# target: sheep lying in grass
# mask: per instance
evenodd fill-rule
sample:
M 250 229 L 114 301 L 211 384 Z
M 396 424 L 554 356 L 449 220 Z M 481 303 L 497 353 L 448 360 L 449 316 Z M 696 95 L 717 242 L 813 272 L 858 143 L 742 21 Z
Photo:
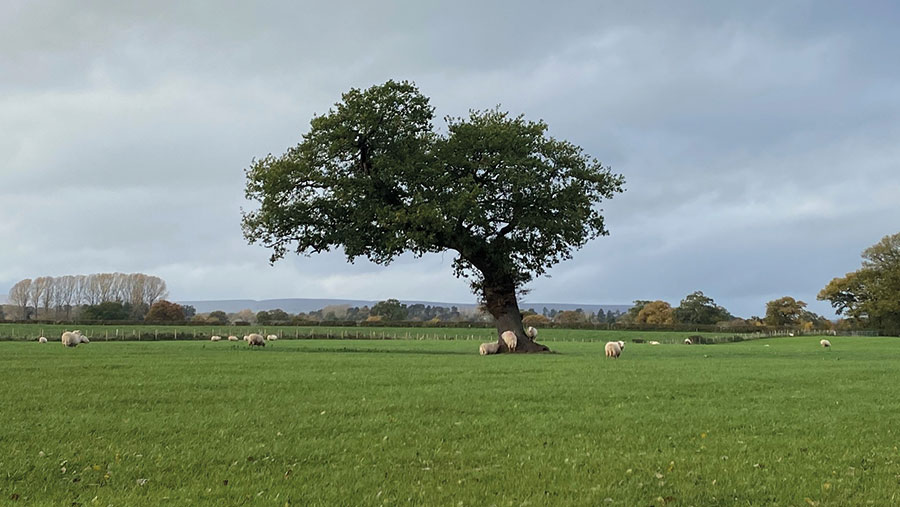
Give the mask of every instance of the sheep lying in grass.
M 831 345 L 830 341 L 826 339 L 822 339 L 820 342 L 820 345 L 825 348 L 827 348 L 831 347 Z
M 516 350 L 517 344 L 517 338 L 516 334 L 512 331 L 505 331 L 501 334 L 501 338 L 506 345 L 509 351 L 512 352 Z
M 227 337 L 228 341 L 239 341 L 238 337 L 233 335 L 231 335 Z
M 89 343 L 89 340 L 84 336 L 83 336 L 79 330 L 76 330 L 71 332 L 67 331 L 62 334 L 61 339 L 63 345 L 69 347 L 74 347 L 81 343 Z
M 44 344 L 42 343 L 47 343 L 48 341 L 46 337 L 41 336 L 40 338 L 39 336 L 38 342 Z
M 649 345 L 660 345 L 660 342 L 656 341 L 651 341 L 650 340 Z
M 265 341 L 261 334 L 253 333 L 246 336 L 245 339 L 251 347 L 255 346 L 259 346 L 264 347 L 265 345 Z
M 221 337 L 217 335 L 214 335 L 210 337 L 210 340 L 214 342 L 217 342 L 221 340 Z
M 499 342 L 490 342 L 484 343 L 480 345 L 479 350 L 480 355 L 486 355 L 495 354 L 499 352 L 499 348 L 500 346 Z
M 693 343 L 690 338 L 686 338 L 684 341 L 684 344 L 689 345 L 693 344 Z
M 607 358 L 617 358 L 620 356 L 622 349 L 619 344 L 619 342 L 607 342 L 605 346 L 605 352 Z
M 529 338 L 533 340 L 537 337 L 538 333 L 537 329 L 531 326 L 530 326 L 525 329 L 525 333 Z
M 266 336 L 266 340 L 269 341 L 273 341 L 278 340 L 278 336 L 274 334 L 270 334 Z

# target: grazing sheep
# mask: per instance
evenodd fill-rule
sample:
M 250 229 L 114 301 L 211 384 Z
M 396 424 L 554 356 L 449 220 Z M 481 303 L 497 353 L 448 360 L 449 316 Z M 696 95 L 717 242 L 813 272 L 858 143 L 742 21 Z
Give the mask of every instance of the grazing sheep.
M 486 355 L 495 354 L 499 352 L 499 348 L 500 346 L 499 342 L 492 342 L 484 343 L 479 346 L 479 351 L 480 355 Z
M 46 337 L 41 336 L 40 338 L 39 336 L 38 342 L 44 344 L 42 343 L 47 343 L 48 341 Z
M 74 347 L 81 343 L 89 343 L 89 340 L 81 334 L 80 330 L 76 330 L 71 332 L 67 331 L 63 333 L 61 337 L 61 341 L 64 346 L 70 347 Z
M 214 336 L 211 336 L 210 340 L 214 342 L 217 342 L 221 340 L 221 337 L 217 335 L 212 335 Z
M 251 346 L 258 346 L 265 347 L 265 341 L 261 334 L 252 333 L 246 337 L 247 343 Z
M 605 352 L 607 358 L 618 358 L 620 355 L 622 350 L 618 342 L 607 342 L 605 346 Z
M 269 334 L 266 338 L 267 341 L 271 341 L 278 340 L 278 336 L 274 334 Z
M 234 336 L 235 335 L 231 335 L 227 337 L 228 341 L 239 341 L 238 337 Z
M 693 344 L 692 340 L 690 338 L 686 338 L 684 341 L 684 344 L 689 345 Z
M 533 340 L 536 339 L 538 333 L 537 329 L 531 326 L 529 326 L 525 331 L 526 336 L 527 336 Z
M 830 341 L 826 339 L 822 339 L 821 341 L 820 339 L 820 345 L 825 348 L 827 348 L 831 347 L 831 345 Z
M 656 341 L 651 341 L 650 340 L 649 345 L 660 345 L 660 342 Z
M 512 331 L 505 331 L 501 334 L 501 338 L 506 345 L 510 352 L 515 351 L 517 346 L 517 338 L 516 334 Z

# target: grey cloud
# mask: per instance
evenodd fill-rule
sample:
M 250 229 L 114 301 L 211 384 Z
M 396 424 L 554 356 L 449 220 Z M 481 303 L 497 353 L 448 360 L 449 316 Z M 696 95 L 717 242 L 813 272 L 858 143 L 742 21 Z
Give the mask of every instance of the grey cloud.
M 22 277 L 98 271 L 144 271 L 165 277 L 176 299 L 299 297 L 384 298 L 472 301 L 465 282 L 451 278 L 451 253 L 416 260 L 405 256 L 386 269 L 363 261 L 349 266 L 339 252 L 308 258 L 290 258 L 269 267 L 266 249 L 244 244 L 239 227 L 244 169 L 253 158 L 296 144 L 313 114 L 325 112 L 350 86 L 365 87 L 389 78 L 415 80 L 443 117 L 499 104 L 516 114 L 546 119 L 554 136 L 571 140 L 627 178 L 627 192 L 603 204 L 611 235 L 593 242 L 531 286 L 530 300 L 605 304 L 660 297 L 674 303 L 698 288 L 740 315 L 762 314 L 765 301 L 785 294 L 802 298 L 823 314 L 829 310 L 813 296 L 830 278 L 858 268 L 860 251 L 895 230 L 900 220 L 897 136 L 900 132 L 899 39 L 894 30 L 900 10 L 893 2 L 846 3 L 801 1 L 740 4 L 721 2 L 454 2 L 335 2 L 319 5 L 290 2 L 12 2 L 0 22 L 0 230 L 0 292 Z

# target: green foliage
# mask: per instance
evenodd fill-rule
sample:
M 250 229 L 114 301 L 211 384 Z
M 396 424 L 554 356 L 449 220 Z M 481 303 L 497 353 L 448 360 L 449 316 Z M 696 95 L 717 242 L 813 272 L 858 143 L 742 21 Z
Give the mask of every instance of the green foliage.
M 256 315 L 256 322 L 262 325 L 267 325 L 271 323 L 271 319 L 270 315 L 268 311 L 262 310 L 264 311 L 259 311 Z
M 470 278 L 473 287 L 489 300 L 489 289 L 510 293 L 570 255 L 592 238 L 608 233 L 597 203 L 622 191 L 624 180 L 571 143 L 548 137 L 546 123 L 528 121 L 497 110 L 471 112 L 468 118 L 447 118 L 447 134 L 442 134 L 432 126 L 433 107 L 412 83 L 391 81 L 365 90 L 350 89 L 328 114 L 315 117 L 300 144 L 280 156 L 269 155 L 253 163 L 247 173 L 246 198 L 259 203 L 259 208 L 243 214 L 243 234 L 252 243 L 261 243 L 272 250 L 273 263 L 291 249 L 304 255 L 341 247 L 350 261 L 361 256 L 385 265 L 407 250 L 417 255 L 452 250 L 458 253 L 453 263 L 456 275 Z
M 130 304 L 118 302 L 104 302 L 97 305 L 87 306 L 83 308 L 80 315 L 82 319 L 87 320 L 112 321 L 126 321 L 130 319 L 132 311 Z
M 553 343 L 560 353 L 542 357 L 480 358 L 473 342 L 280 341 L 255 351 L 242 343 L 95 343 L 68 350 L 58 344 L 0 343 L 0 400 L 0 442 L 5 442 L 0 487 L 5 502 L 15 494 L 22 505 L 245 505 L 369 505 L 373 504 L 496 505 L 893 505 L 899 469 L 893 428 L 900 422 L 900 401 L 893 382 L 900 345 L 895 339 L 831 338 L 832 350 L 822 350 L 816 336 L 707 346 L 629 344 L 620 360 L 603 360 L 603 343 Z M 72 382 L 72 372 L 101 371 Z M 496 435 L 515 421 L 515 435 Z M 498 379 L 517 379 L 498 388 Z
M 845 314 L 854 322 L 861 322 L 884 333 L 900 335 L 900 233 L 890 236 L 886 236 L 878 243 L 866 249 L 862 254 L 863 261 L 861 269 L 847 274 L 842 278 L 835 278 L 822 289 L 816 297 L 820 300 L 828 300 L 839 314 Z
M 370 311 L 370 314 L 376 316 L 380 316 L 387 321 L 401 321 L 406 319 L 407 315 L 407 305 L 401 303 L 395 299 L 387 299 L 389 300 L 377 302 Z
M 794 326 L 800 323 L 806 303 L 802 301 L 796 300 L 792 297 L 787 296 L 766 303 L 766 316 L 764 320 L 766 324 L 773 326 Z
M 268 312 L 272 323 L 287 323 L 291 321 L 292 316 L 288 313 L 281 309 L 275 309 Z
M 147 322 L 181 322 L 185 321 L 185 315 L 181 305 L 164 300 L 159 300 L 152 305 L 145 318 Z
M 674 309 L 674 317 L 675 321 L 680 323 L 701 324 L 715 324 L 719 322 L 732 320 L 733 317 L 725 308 L 715 304 L 714 300 L 704 295 L 702 291 L 695 291 L 682 299 L 679 306 Z
M 228 315 L 224 311 L 218 310 L 212 312 L 208 315 L 207 320 L 211 323 L 217 323 L 223 325 L 229 324 Z

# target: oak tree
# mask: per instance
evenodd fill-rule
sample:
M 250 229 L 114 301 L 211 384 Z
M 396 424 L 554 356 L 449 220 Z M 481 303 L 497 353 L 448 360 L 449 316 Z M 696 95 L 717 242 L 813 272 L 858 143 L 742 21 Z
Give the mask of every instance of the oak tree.
M 838 314 L 847 315 L 852 322 L 865 325 L 887 334 L 900 334 L 900 233 L 886 236 L 879 242 L 863 251 L 862 256 L 863 260 L 861 268 L 842 277 L 835 278 L 819 292 L 817 299 L 829 301 Z
M 471 112 L 467 118 L 447 118 L 443 132 L 433 125 L 434 109 L 413 83 L 390 81 L 364 90 L 350 89 L 328 113 L 313 118 L 300 143 L 279 156 L 269 155 L 253 162 L 247 173 L 246 197 L 260 206 L 242 215 L 245 239 L 271 248 L 273 262 L 292 250 L 299 254 L 313 254 L 340 247 L 351 262 L 360 256 L 385 265 L 404 252 L 420 255 L 449 251 L 457 253 L 452 265 L 457 276 L 465 277 L 495 321 L 498 334 L 510 330 L 518 336 L 516 351 L 529 352 L 547 350 L 525 335 L 517 300 L 525 285 L 593 238 L 608 234 L 598 203 L 623 190 L 624 180 L 571 143 L 548 136 L 546 123 L 512 116 L 498 109 Z M 504 352 L 509 349 L 498 339 Z

